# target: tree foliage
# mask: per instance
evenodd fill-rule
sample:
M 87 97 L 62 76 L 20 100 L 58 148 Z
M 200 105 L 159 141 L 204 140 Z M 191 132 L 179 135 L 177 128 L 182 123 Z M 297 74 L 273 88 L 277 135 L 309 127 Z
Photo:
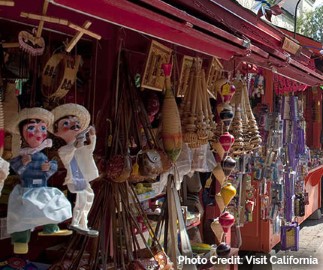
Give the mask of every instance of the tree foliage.
M 317 8 L 313 11 L 312 11 L 305 13 L 297 19 L 297 27 L 296 29 L 298 33 L 311 38 L 317 41 L 322 42 L 323 42 L 323 6 Z

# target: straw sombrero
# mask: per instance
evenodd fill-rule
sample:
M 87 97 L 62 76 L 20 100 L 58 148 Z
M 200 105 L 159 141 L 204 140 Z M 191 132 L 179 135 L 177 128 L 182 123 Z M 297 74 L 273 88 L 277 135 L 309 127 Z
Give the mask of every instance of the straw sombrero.
M 89 125 L 90 121 L 90 115 L 87 109 L 84 107 L 78 104 L 72 103 L 67 103 L 69 104 L 64 104 L 57 107 L 52 110 L 52 112 L 54 116 L 54 122 L 64 117 L 71 115 L 78 117 L 80 122 L 81 131 L 85 130 Z
M 51 132 L 54 119 L 54 118 L 53 114 L 49 111 L 45 109 L 39 107 L 35 107 L 33 108 L 25 108 L 21 110 L 13 121 L 11 126 L 9 129 L 12 133 L 16 134 L 20 134 L 19 127 L 19 123 L 20 123 L 25 120 L 30 119 L 38 119 L 44 121 L 47 125 L 47 130 Z

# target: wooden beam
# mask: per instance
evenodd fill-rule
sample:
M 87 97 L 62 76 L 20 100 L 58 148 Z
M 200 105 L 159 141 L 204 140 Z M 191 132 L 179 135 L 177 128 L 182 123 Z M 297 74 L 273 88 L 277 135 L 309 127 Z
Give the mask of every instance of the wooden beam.
M 3 6 L 14 6 L 15 5 L 14 1 L 8 0 L 0 0 L 0 5 Z
M 71 28 L 83 33 L 84 34 L 88 35 L 96 39 L 100 40 L 101 38 L 101 36 L 84 28 L 69 22 L 68 25 Z
M 71 51 L 84 34 L 84 33 L 83 29 L 82 31 L 78 31 L 73 38 L 68 44 L 65 49 L 66 52 L 71 52 Z M 88 21 L 87 21 L 83 24 L 82 28 L 85 29 L 87 29 L 91 26 L 92 22 Z
M 54 17 L 45 16 L 43 15 L 39 15 L 31 13 L 21 12 L 20 16 L 25 18 L 37 20 L 47 22 L 59 24 L 67 26 L 70 23 L 67 20 Z
M 40 20 L 37 30 L 36 37 L 40 37 L 43 29 L 44 24 L 44 20 Z M 43 8 L 42 13 L 42 15 L 46 15 L 48 7 L 49 2 L 46 0 L 44 0 Z
M 12 43 L 8 43 L 4 42 L 6 43 L 2 43 L 2 47 L 5 48 L 19 48 L 20 46 L 18 42 Z
M 70 22 L 67 20 L 54 17 L 50 17 L 45 15 L 39 15 L 31 13 L 21 12 L 20 15 L 21 17 L 46 22 L 54 23 L 67 26 L 75 30 L 76 30 L 83 35 L 85 34 L 99 40 L 101 39 L 101 35 L 99 35 L 91 31 L 87 30 L 88 26 L 86 29 L 83 25 L 82 27 Z M 91 26 L 91 22 L 89 22 L 90 24 Z

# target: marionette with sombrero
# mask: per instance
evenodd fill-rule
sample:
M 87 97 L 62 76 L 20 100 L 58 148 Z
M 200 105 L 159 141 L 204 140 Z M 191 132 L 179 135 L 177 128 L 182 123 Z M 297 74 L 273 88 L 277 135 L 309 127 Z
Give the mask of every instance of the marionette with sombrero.
M 57 171 L 57 162 L 49 159 L 42 151 L 52 146 L 52 141 L 47 138 L 47 131 L 51 129 L 54 118 L 52 113 L 42 108 L 25 108 L 19 112 L 12 128 L 12 132 L 21 135 L 23 148 L 20 149 L 20 154 L 16 157 L 10 160 L 10 165 L 14 172 L 20 176 L 20 184 L 16 185 L 10 194 L 8 203 L 7 230 L 11 237 L 14 248 L 14 253 L 19 254 L 24 254 L 28 252 L 28 244 L 31 232 L 35 227 L 43 226 L 43 231 L 38 235 L 70 235 L 72 232 L 68 230 L 60 230 L 57 224 L 71 218 L 71 204 L 60 190 L 54 187 L 47 187 L 47 180 Z
M 93 157 L 93 153 L 96 143 L 96 135 L 94 127 L 89 126 L 90 120 L 90 115 L 86 108 L 80 105 L 71 103 L 58 106 L 52 110 L 54 117 L 54 134 L 64 140 L 66 144 L 58 149 L 58 154 L 67 172 L 64 184 L 66 184 L 70 192 L 76 194 L 76 198 L 75 205 L 73 209 L 73 216 L 70 228 L 79 233 L 94 237 L 98 236 L 98 231 L 88 228 L 88 215 L 93 203 L 94 197 L 94 193 L 91 187 L 90 182 L 99 176 L 98 170 Z M 89 144 L 84 144 L 86 132 L 89 134 Z

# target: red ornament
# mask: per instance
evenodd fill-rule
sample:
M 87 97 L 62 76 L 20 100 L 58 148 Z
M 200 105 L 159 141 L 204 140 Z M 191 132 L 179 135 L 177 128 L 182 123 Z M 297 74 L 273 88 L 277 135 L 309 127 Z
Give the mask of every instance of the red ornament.
M 223 229 L 224 233 L 228 233 L 233 224 L 234 224 L 235 220 L 233 215 L 226 211 L 224 213 L 223 212 L 219 218 L 219 222 L 221 225 Z
M 249 200 L 248 199 L 245 205 L 245 207 L 248 213 L 252 213 L 254 208 L 254 202 Z
M 232 135 L 228 132 L 223 133 L 220 137 L 219 140 L 219 141 L 223 148 L 225 152 L 228 152 L 230 149 L 235 140 L 233 135 Z
M 173 64 L 162 64 L 162 68 L 164 72 L 165 77 L 166 76 L 170 76 L 171 75 L 172 65 Z

